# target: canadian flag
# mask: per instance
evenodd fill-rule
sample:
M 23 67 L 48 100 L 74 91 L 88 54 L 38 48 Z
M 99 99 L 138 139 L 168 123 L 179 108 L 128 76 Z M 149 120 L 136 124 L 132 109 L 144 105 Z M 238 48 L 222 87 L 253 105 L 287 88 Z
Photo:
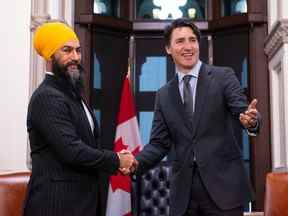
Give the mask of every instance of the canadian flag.
M 118 115 L 118 119 L 116 131 L 116 135 L 114 143 L 114 151 L 119 152 L 124 149 L 130 150 L 134 156 L 140 151 L 141 146 L 141 142 L 137 119 L 136 116 L 135 107 L 133 98 L 128 77 L 126 77 L 124 81 L 121 98 L 120 107 Z M 124 176 L 119 173 L 118 174 L 110 177 L 109 189 L 108 196 L 107 205 L 106 216 L 132 216 L 131 209 L 131 180 L 129 176 Z

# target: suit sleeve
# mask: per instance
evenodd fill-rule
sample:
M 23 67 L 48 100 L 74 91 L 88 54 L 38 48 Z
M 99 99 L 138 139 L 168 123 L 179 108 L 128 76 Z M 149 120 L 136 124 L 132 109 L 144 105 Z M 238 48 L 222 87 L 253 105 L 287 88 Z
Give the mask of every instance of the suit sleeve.
M 239 118 L 240 113 L 244 112 L 247 108 L 247 99 L 245 95 L 244 94 L 243 90 L 240 85 L 240 83 L 237 78 L 233 70 L 229 68 L 225 68 L 224 79 L 224 94 L 226 101 L 226 103 L 233 116 L 235 116 L 235 118 Z
M 88 169 L 102 170 L 111 174 L 117 171 L 119 164 L 118 155 L 111 151 L 99 150 L 89 146 L 83 142 L 77 132 L 70 113 L 70 108 L 65 102 L 64 96 L 51 93 L 45 93 L 36 97 L 31 105 L 31 123 L 33 126 L 42 136 L 61 161 L 72 166 Z
M 153 120 L 151 132 L 150 139 L 149 143 L 145 145 L 144 149 L 139 153 L 136 157 L 139 163 L 139 166 L 137 170 L 137 174 L 142 174 L 146 172 L 151 168 L 155 166 L 166 156 L 170 149 L 172 141 L 171 140 L 170 134 L 162 112 L 160 100 L 159 91 L 156 95 L 154 114 L 154 118 Z
M 240 113 L 242 113 L 246 111 L 248 107 L 247 100 L 247 99 L 241 86 L 239 81 L 236 76 L 234 72 L 231 68 L 225 68 L 224 79 L 224 94 L 228 107 L 235 119 L 239 120 Z M 258 119 L 257 126 L 256 128 L 248 129 L 249 133 L 253 133 L 253 135 L 255 135 L 259 132 L 261 120 L 261 117 L 259 113 Z M 240 121 L 238 122 L 242 125 Z

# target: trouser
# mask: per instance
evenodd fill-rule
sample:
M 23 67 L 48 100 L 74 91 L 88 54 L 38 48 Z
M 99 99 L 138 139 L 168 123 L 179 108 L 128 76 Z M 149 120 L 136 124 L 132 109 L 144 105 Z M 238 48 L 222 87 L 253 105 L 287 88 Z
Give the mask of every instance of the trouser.
M 243 206 L 227 210 L 224 210 L 220 209 L 212 199 L 209 194 L 202 181 L 197 165 L 195 165 L 193 169 L 192 187 L 191 192 L 191 196 L 188 208 L 184 216 L 243 216 Z

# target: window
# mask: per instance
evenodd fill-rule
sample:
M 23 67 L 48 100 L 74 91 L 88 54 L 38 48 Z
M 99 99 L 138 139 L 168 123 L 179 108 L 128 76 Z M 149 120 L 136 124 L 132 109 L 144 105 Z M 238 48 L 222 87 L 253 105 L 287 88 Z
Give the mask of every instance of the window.
M 151 56 L 149 57 L 147 56 L 141 68 L 141 74 L 139 77 L 139 91 L 156 91 L 167 82 L 166 70 L 167 58 L 166 56 Z
M 152 123 L 154 114 L 152 110 L 151 112 L 139 112 L 139 127 L 141 136 L 142 144 L 145 145 L 149 142 L 151 127 L 152 129 Z
M 231 15 L 247 13 L 247 0 L 222 0 L 222 16 L 231 16 Z
M 202 20 L 206 18 L 206 10 L 207 0 L 168 0 L 170 1 L 164 0 L 137 0 L 136 13 L 136 19 L 158 19 L 162 20 L 171 19 L 176 19 L 182 17 L 186 17 L 199 20 Z
M 93 12 L 94 14 L 98 14 L 112 16 L 118 16 L 117 10 L 118 6 L 118 1 L 106 0 L 94 0 L 93 8 Z

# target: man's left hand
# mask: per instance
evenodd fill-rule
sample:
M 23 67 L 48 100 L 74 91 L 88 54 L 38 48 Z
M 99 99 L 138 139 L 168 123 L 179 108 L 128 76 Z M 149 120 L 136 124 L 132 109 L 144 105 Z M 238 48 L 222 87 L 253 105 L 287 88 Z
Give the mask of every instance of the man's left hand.
M 246 128 L 255 128 L 257 126 L 258 116 L 258 111 L 256 107 L 257 103 L 257 99 L 253 99 L 251 103 L 249 105 L 247 110 L 243 113 L 241 113 L 239 119 L 242 125 Z

